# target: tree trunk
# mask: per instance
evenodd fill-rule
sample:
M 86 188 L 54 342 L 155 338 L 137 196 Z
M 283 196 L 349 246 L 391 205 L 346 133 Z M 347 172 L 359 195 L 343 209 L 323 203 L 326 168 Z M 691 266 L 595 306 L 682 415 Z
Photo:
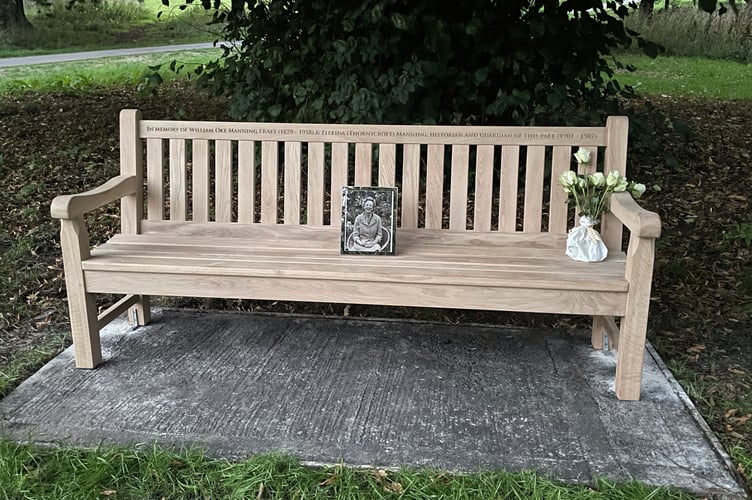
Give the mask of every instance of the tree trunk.
M 31 25 L 26 17 L 24 10 L 23 0 L 0 0 L 0 26 L 5 30 L 11 31 L 24 30 L 31 28 Z
M 645 14 L 650 15 L 653 13 L 654 7 L 654 0 L 641 0 L 640 3 L 639 8 L 641 12 Z

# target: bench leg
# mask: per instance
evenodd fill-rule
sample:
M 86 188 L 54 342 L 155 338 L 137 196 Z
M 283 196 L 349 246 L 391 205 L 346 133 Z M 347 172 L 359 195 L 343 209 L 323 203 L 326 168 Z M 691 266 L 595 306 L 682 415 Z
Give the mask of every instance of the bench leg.
M 611 316 L 593 316 L 593 322 L 591 338 L 591 342 L 594 349 L 604 349 L 604 332 L 608 337 L 607 349 L 609 350 L 618 351 L 619 332 L 619 328 L 616 324 L 615 318 Z
M 605 325 L 603 320 L 603 316 L 593 316 L 592 320 L 592 324 L 591 343 L 593 348 L 599 350 L 603 349 L 603 334 L 605 331 Z
M 96 303 L 92 294 L 86 292 L 85 283 L 81 262 L 89 257 L 88 234 L 81 218 L 66 220 L 61 220 L 61 245 L 63 252 L 65 277 L 76 367 L 81 368 L 95 368 L 102 360 Z
M 71 294 L 69 290 L 68 295 L 72 337 L 75 356 L 75 363 L 77 368 L 95 368 L 102 360 L 100 339 L 96 305 L 93 294 L 83 293 L 77 293 Z
M 643 367 L 646 336 L 646 329 L 640 327 L 637 320 L 625 317 L 622 323 L 620 335 L 620 344 L 617 356 L 617 361 L 615 387 L 617 398 L 623 400 L 639 400 Z
M 636 400 L 640 399 L 640 393 L 648 320 L 653 265 L 654 239 L 638 238 L 633 235 L 629 245 L 626 275 L 630 285 L 624 318 L 622 318 L 620 327 L 615 386 L 617 398 L 623 400 Z
M 130 308 L 129 308 L 127 316 L 130 324 L 140 326 L 146 325 L 151 322 L 150 305 L 150 296 L 140 295 L 137 303 Z

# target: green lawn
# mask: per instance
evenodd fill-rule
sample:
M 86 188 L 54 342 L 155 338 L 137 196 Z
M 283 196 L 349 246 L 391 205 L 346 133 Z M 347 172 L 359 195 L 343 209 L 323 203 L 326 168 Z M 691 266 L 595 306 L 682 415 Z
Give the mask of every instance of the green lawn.
M 618 81 L 623 84 L 633 86 L 638 95 L 644 96 L 659 95 L 681 98 L 714 98 L 730 100 L 752 100 L 752 65 L 723 60 L 694 57 L 663 56 L 653 59 L 643 55 L 623 54 L 617 57 L 622 63 L 636 66 L 636 72 L 618 71 L 617 76 Z
M 118 86 L 141 87 L 148 91 L 147 82 L 149 75 L 154 73 L 150 68 L 161 64 L 160 74 L 166 79 L 186 78 L 197 65 L 218 57 L 222 52 L 221 48 L 206 49 L 119 57 L 111 57 L 63 63 L 0 68 L 0 95 L 19 93 L 30 91 L 83 92 L 97 88 L 113 88 Z M 173 60 L 184 67 L 177 73 L 169 70 L 169 66 Z

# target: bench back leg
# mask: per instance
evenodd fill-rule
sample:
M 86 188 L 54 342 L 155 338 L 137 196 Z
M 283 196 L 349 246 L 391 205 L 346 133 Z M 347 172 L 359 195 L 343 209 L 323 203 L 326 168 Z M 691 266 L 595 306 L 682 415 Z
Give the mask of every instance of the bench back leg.
M 136 304 L 129 308 L 127 315 L 129 324 L 136 326 L 141 326 L 149 324 L 151 321 L 150 306 L 150 297 L 145 295 L 140 295 Z
M 61 220 L 61 243 L 64 261 L 64 267 L 71 327 L 72 338 L 74 347 L 76 367 L 81 368 L 94 368 L 102 361 L 96 303 L 92 294 L 86 292 L 83 271 L 80 263 L 88 257 L 89 239 L 84 223 L 81 218 Z

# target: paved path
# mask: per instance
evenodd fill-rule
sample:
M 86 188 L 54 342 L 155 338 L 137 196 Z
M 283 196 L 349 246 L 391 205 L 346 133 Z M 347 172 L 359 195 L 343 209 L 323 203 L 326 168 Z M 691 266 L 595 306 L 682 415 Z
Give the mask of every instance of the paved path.
M 208 49 L 214 47 L 213 43 L 199 43 L 195 44 L 190 44 L 120 49 L 81 52 L 22 57 L 0 58 L 0 68 L 18 66 L 45 64 L 93 59 L 99 58 L 127 56 L 163 52 L 176 52 L 190 50 Z

